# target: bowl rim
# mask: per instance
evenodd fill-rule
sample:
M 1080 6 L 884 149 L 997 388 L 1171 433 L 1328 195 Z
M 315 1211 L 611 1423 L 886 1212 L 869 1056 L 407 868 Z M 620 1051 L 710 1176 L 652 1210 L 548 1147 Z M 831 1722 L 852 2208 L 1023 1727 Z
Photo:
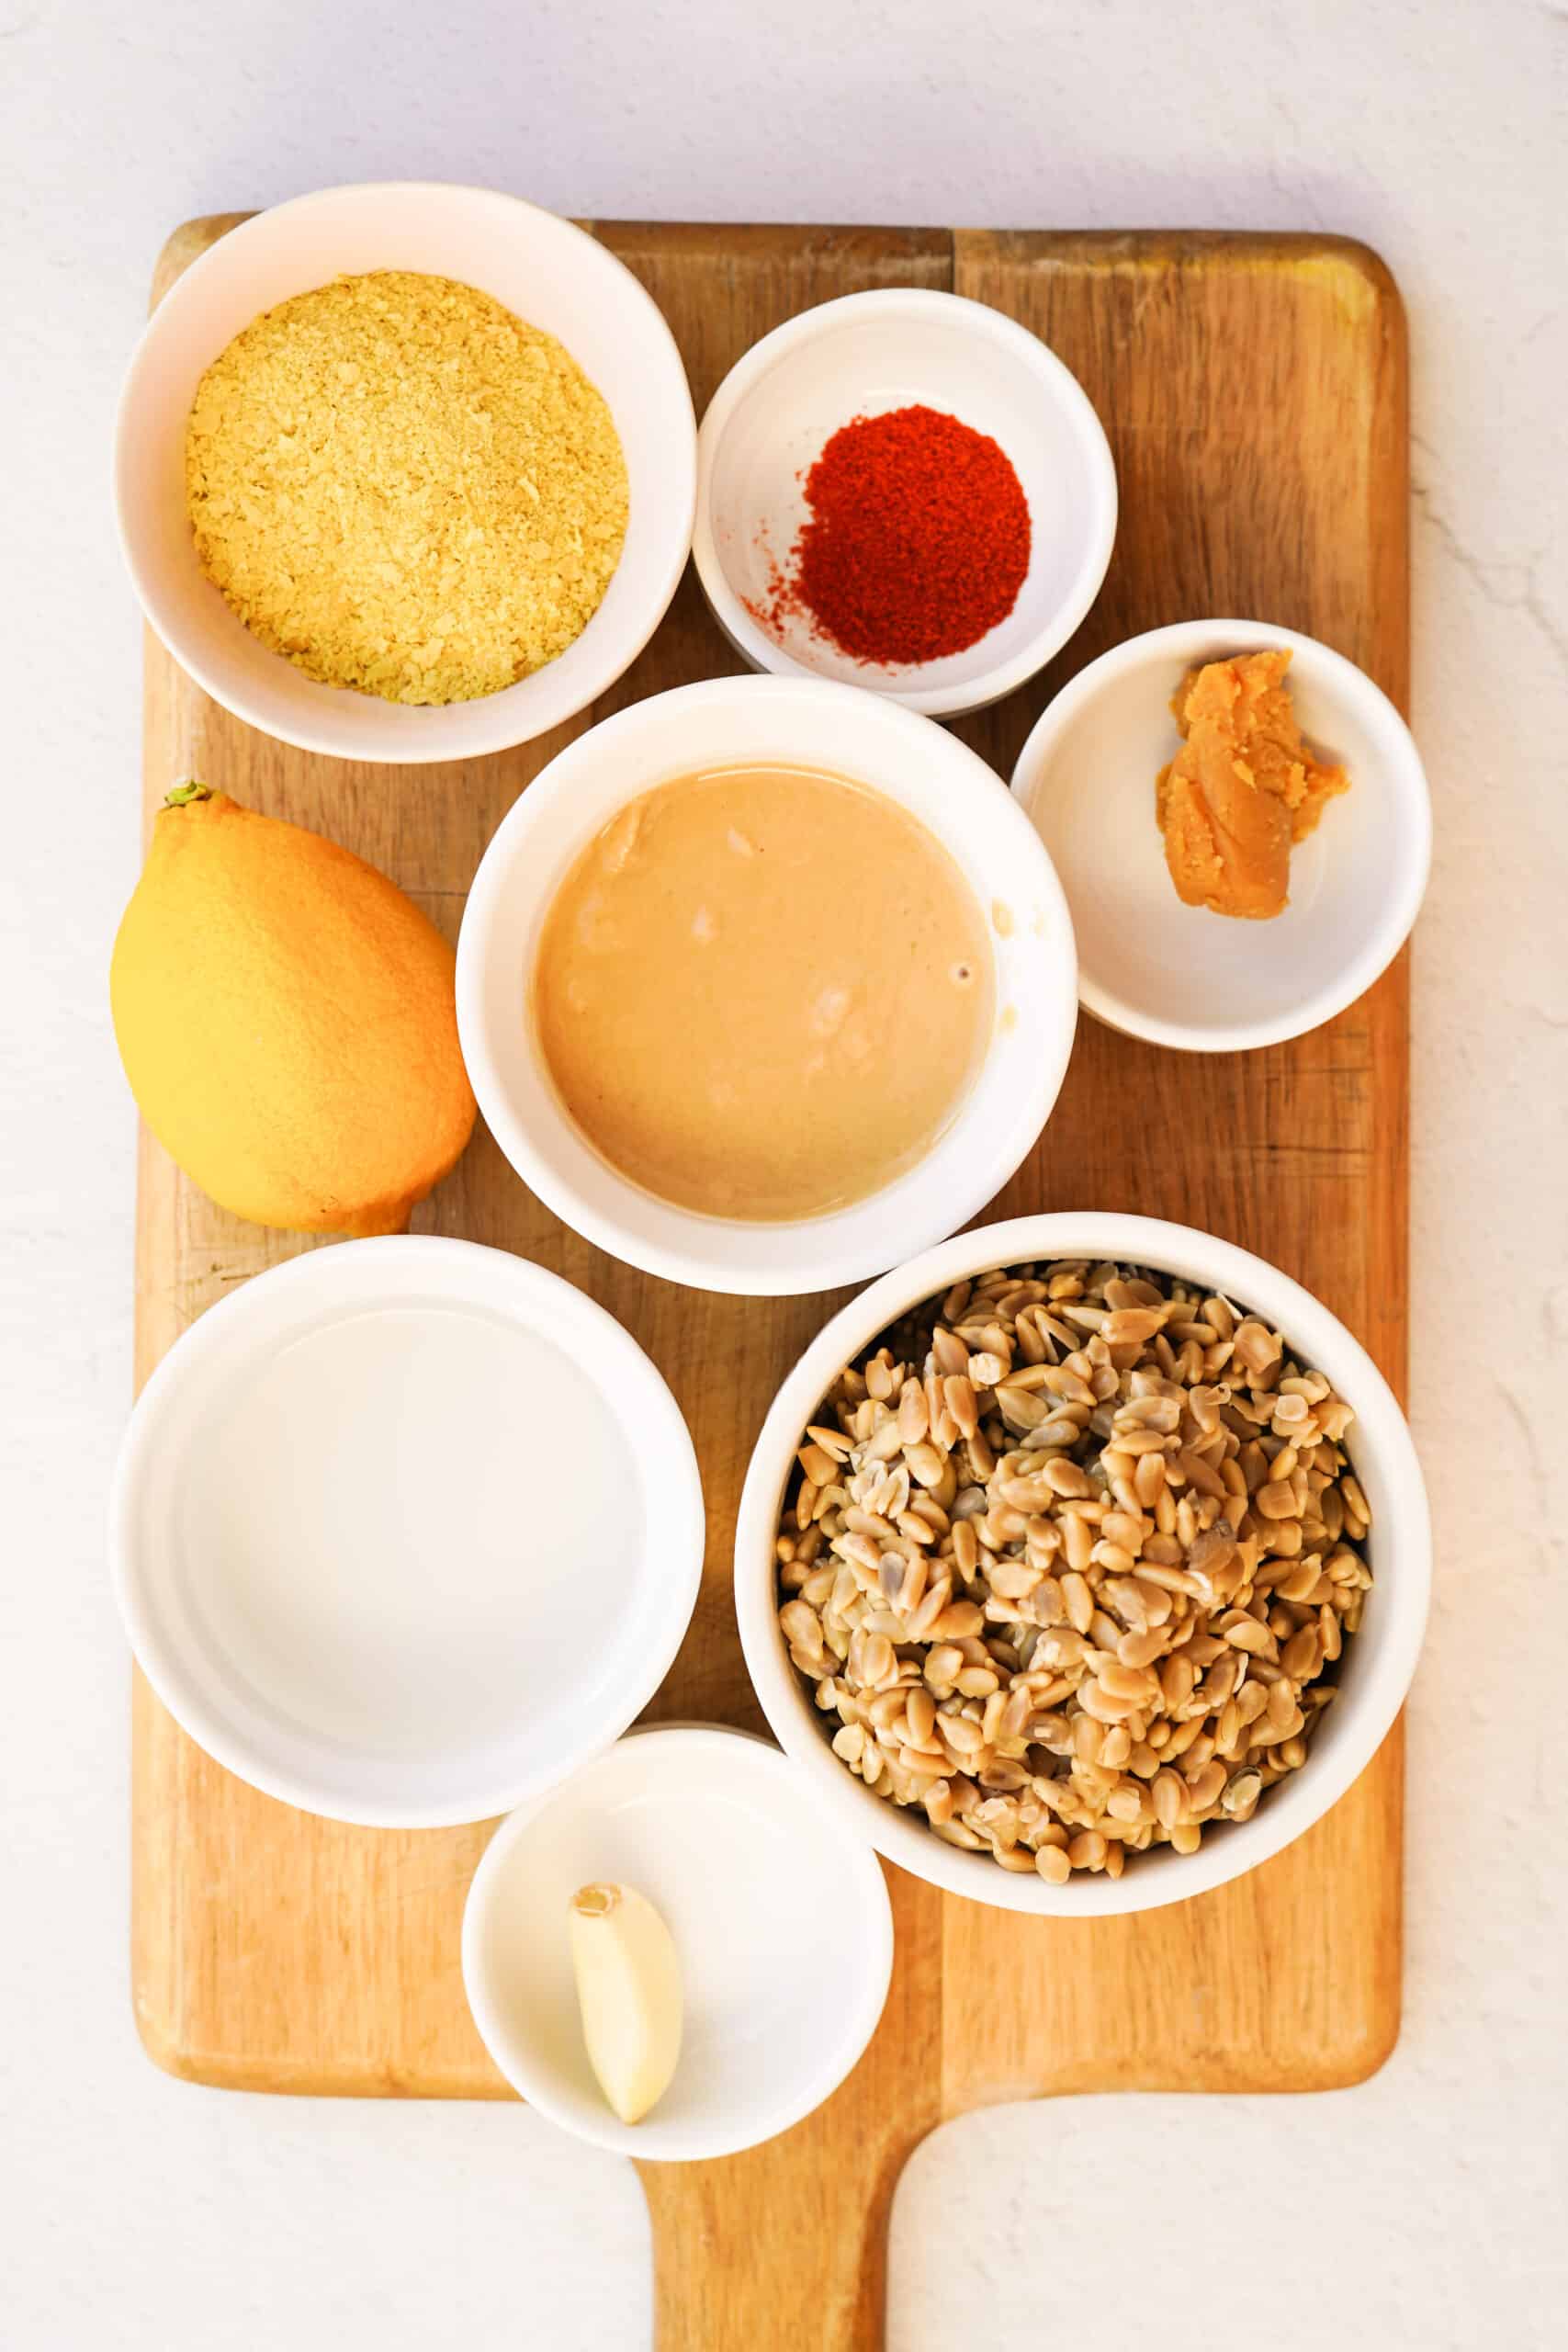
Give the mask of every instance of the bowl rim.
M 821 2105 L 854 2070 L 877 2030 L 887 1998 L 895 1953 L 895 1928 L 886 1879 L 874 1853 L 819 1801 L 773 1741 L 758 1733 L 711 1722 L 686 1719 L 633 1725 L 616 1741 L 555 1786 L 518 1807 L 498 1825 L 476 1867 L 465 1900 L 459 1944 L 464 1990 L 479 2037 L 502 2076 L 536 2111 L 576 2139 L 648 2162 L 705 2161 L 742 2152 L 793 2127 Z M 768 1799 L 775 1810 L 803 1812 L 822 1838 L 829 1839 L 856 1903 L 854 1999 L 831 2010 L 841 2030 L 832 2047 L 820 2040 L 816 2062 L 790 2097 L 777 2099 L 741 2132 L 704 2136 L 694 2132 L 691 2145 L 660 2152 L 639 2137 L 641 2127 L 623 2125 L 606 2106 L 602 2128 L 588 2129 L 582 2117 L 556 2100 L 527 2061 L 516 2063 L 517 2044 L 486 1983 L 482 1953 L 498 1883 L 514 1849 L 547 1806 L 569 1800 L 582 1772 L 607 1766 L 621 1750 L 644 1740 L 675 1741 L 709 1755 L 721 1773 L 739 1743 L 773 1760 L 762 1769 L 777 1781 Z
M 1395 1721 L 1414 1677 L 1427 1619 L 1431 1575 L 1431 1528 L 1424 1481 L 1407 1423 L 1391 1388 L 1360 1343 L 1321 1301 L 1277 1267 L 1219 1237 L 1158 1218 L 1097 1211 L 1029 1215 L 960 1234 L 876 1281 L 831 1317 L 784 1379 L 759 1432 L 744 1482 L 735 1533 L 735 1603 L 744 1657 L 757 1695 L 775 1737 L 859 1836 L 898 1866 L 952 1894 L 1006 1910 L 1065 1919 L 1120 1916 L 1169 1906 L 1230 1883 L 1273 1857 L 1321 1819 L 1366 1769 Z M 896 1317 L 967 1274 L 1056 1257 L 1129 1261 L 1201 1280 L 1267 1316 L 1354 1406 L 1362 1444 L 1392 1492 L 1378 1585 L 1387 1627 L 1383 1655 L 1341 1711 L 1358 1728 L 1336 1756 L 1292 1776 L 1252 1817 L 1175 1864 L 1129 1871 L 1118 1881 L 1078 1873 L 1063 1888 L 999 1870 L 989 1858 L 950 1849 L 919 1819 L 866 1790 L 832 1753 L 777 1630 L 773 1547 L 779 1502 L 803 1431 L 835 1374 Z
M 465 1062 L 484 1120 L 513 1170 L 566 1226 L 621 1261 L 664 1280 L 723 1294 L 750 1297 L 799 1295 L 863 1281 L 887 1261 L 841 1241 L 805 1260 L 793 1250 L 796 1238 L 832 1219 L 780 1221 L 769 1227 L 779 1245 L 769 1265 L 738 1272 L 718 1252 L 705 1252 L 694 1238 L 704 1226 L 720 1234 L 737 1222 L 683 1213 L 694 1238 L 676 1244 L 630 1234 L 558 1177 L 515 1112 L 489 1042 L 484 1007 L 485 980 L 502 938 L 498 910 L 521 844 L 558 798 L 569 797 L 581 770 L 620 735 L 634 733 L 655 707 L 739 699 L 749 704 L 829 701 L 864 710 L 866 698 L 852 685 L 806 675 L 784 678 L 748 673 L 694 682 L 635 702 L 573 739 L 543 768 L 504 817 L 485 850 L 468 893 L 458 937 L 456 986 L 458 1025 Z M 1031 878 L 1051 909 L 1050 947 L 1061 969 L 1054 977 L 1071 1012 L 1035 1055 L 1035 1083 L 997 1151 L 975 1154 L 968 1179 L 949 1195 L 942 1217 L 948 1228 L 979 1214 L 1010 1175 L 1048 1122 L 1070 1062 L 1077 1022 L 1076 946 L 1066 899 L 1048 851 L 1020 809 L 1041 861 Z M 914 753 L 933 749 L 932 722 L 884 698 L 871 698 L 881 706 L 876 724 L 908 730 Z M 942 758 L 974 765 L 987 786 L 1007 786 L 981 757 L 945 729 L 934 730 Z M 966 1102 L 933 1148 L 943 1145 L 967 1116 Z M 651 773 L 625 795 L 628 801 L 660 781 Z
M 226 232 L 184 269 L 150 312 L 127 366 L 118 393 L 112 440 L 111 502 L 118 544 L 145 619 L 167 651 L 221 707 L 265 735 L 313 754 L 388 765 L 419 765 L 484 757 L 522 746 L 570 721 L 615 684 L 645 650 L 668 611 L 690 556 L 697 483 L 696 421 L 688 376 L 672 332 L 658 303 L 620 257 L 577 222 L 507 191 L 445 180 L 355 181 L 311 190 L 261 209 Z M 670 537 L 643 616 L 564 698 L 540 693 L 537 713 L 495 724 L 458 750 L 444 743 L 361 746 L 352 741 L 355 704 L 374 700 L 346 689 L 322 689 L 344 698 L 327 707 L 342 727 L 289 717 L 287 725 L 259 717 L 246 694 L 236 692 L 190 638 L 159 587 L 128 517 L 128 484 L 137 463 L 139 394 L 158 350 L 201 300 L 204 289 L 281 216 L 372 200 L 412 196 L 492 208 L 512 225 L 592 248 L 617 302 L 635 314 L 672 368 L 670 390 L 680 384 L 689 424 L 669 454 Z M 548 664 L 493 695 L 436 708 L 464 711 L 502 699 L 551 676 Z
M 1176 1050 L 1204 1053 L 1241 1051 L 1286 1042 L 1326 1023 L 1370 989 L 1393 961 L 1413 928 L 1426 894 L 1432 859 L 1433 826 L 1430 790 L 1418 749 L 1402 712 L 1368 673 L 1326 643 L 1298 630 L 1254 619 L 1216 616 L 1170 623 L 1118 642 L 1081 669 L 1049 703 L 1025 739 L 1011 774 L 1010 787 L 1032 820 L 1048 763 L 1067 728 L 1098 696 L 1148 659 L 1168 656 L 1174 666 L 1216 634 L 1234 639 L 1238 650 L 1285 646 L 1323 668 L 1335 687 L 1390 744 L 1385 773 L 1400 809 L 1401 835 L 1405 845 L 1378 922 L 1335 977 L 1303 998 L 1292 1012 L 1202 1029 L 1145 1012 L 1078 967 L 1082 1008 L 1121 1033 Z
M 1111 561 L 1119 520 L 1119 492 L 1114 458 L 1100 415 L 1077 376 L 1041 337 L 1005 312 L 965 296 L 935 288 L 878 288 L 835 298 L 796 314 L 760 338 L 729 368 L 706 407 L 697 435 L 697 492 L 693 538 L 694 567 L 714 616 L 727 639 L 751 666 L 780 677 L 846 684 L 930 718 L 952 717 L 974 712 L 1004 697 L 1034 676 L 1076 633 L 1099 594 Z M 729 585 L 714 536 L 711 484 L 724 435 L 741 403 L 763 377 L 795 347 L 862 317 L 896 309 L 933 320 L 956 321 L 969 333 L 986 337 L 1032 371 L 1068 419 L 1091 485 L 1095 524 L 1070 590 L 1021 651 L 959 685 L 925 687 L 877 684 L 869 665 L 864 680 L 832 681 L 796 659 L 757 625 Z
M 404 1234 L 339 1241 L 277 1262 L 229 1292 L 185 1329 L 143 1383 L 120 1441 L 107 1503 L 107 1547 L 111 1586 L 134 1657 L 158 1701 L 205 1753 L 261 1793 L 320 1817 L 370 1828 L 415 1829 L 465 1826 L 545 1794 L 583 1763 L 613 1746 L 655 1693 L 685 1638 L 700 1591 L 705 1536 L 705 1511 L 698 1461 L 684 1415 L 656 1364 L 629 1331 L 592 1297 L 532 1258 L 456 1237 Z M 145 1586 L 137 1523 L 138 1500 L 149 1459 L 162 1443 L 166 1411 L 256 1309 L 256 1298 L 296 1291 L 299 1329 L 312 1328 L 321 1314 L 321 1288 L 345 1272 L 344 1252 L 364 1268 L 379 1259 L 423 1272 L 432 1297 L 444 1295 L 444 1272 L 459 1262 L 486 1273 L 497 1311 L 570 1295 L 573 1312 L 614 1351 L 623 1382 L 629 1374 L 640 1383 L 636 1410 L 659 1423 L 652 1432 L 666 1470 L 682 1492 L 681 1512 L 649 1532 L 646 1548 L 659 1573 L 647 1579 L 658 1605 L 660 1632 L 587 1715 L 581 1745 L 556 1762 L 475 1788 L 472 1796 L 441 1802 L 367 1801 L 344 1804 L 335 1788 L 324 1796 L 308 1774 L 281 1764 L 230 1728 L 224 1712 L 185 1666 Z

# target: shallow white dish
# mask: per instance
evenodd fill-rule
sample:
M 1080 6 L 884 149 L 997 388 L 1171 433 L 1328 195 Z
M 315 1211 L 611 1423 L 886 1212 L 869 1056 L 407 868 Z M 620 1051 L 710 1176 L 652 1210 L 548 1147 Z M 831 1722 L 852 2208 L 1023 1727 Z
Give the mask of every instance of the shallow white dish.
M 858 2061 L 879 2020 L 890 1979 L 894 1933 L 887 1892 L 877 1862 L 768 1742 L 714 1725 L 667 1725 L 635 1733 L 499 1828 L 482 1858 L 468 1894 L 461 1938 L 465 1984 L 478 2029 L 502 2073 L 535 2109 L 579 2137 L 620 2153 L 654 2160 L 705 2159 L 733 2154 L 790 2128 L 829 2097 Z M 666 1919 L 679 1953 L 685 1998 L 682 2053 L 671 2087 L 641 2123 L 623 2125 L 604 2098 L 587 2060 L 569 1949 L 568 1904 L 578 1886 L 598 1879 L 627 1883 L 649 1897 Z
M 694 498 L 696 426 L 683 368 L 670 329 L 651 299 L 620 261 L 571 222 L 498 191 L 434 184 L 392 182 L 332 188 L 276 205 L 226 234 L 182 275 L 153 311 L 125 380 L 117 429 L 114 487 L 122 548 L 150 624 L 197 684 L 247 723 L 305 750 L 384 763 L 474 758 L 528 741 L 572 718 L 626 672 L 666 611 L 689 552 Z M 579 639 L 555 662 L 500 694 L 440 707 L 410 707 L 318 683 L 250 633 L 200 570 L 186 516 L 183 447 L 190 403 L 203 371 L 260 311 L 342 275 L 390 269 L 442 275 L 479 288 L 563 343 L 609 403 L 625 453 L 629 481 L 629 523 L 622 558 L 603 603 Z
M 556 756 L 524 793 L 492 837 L 468 898 L 457 949 L 457 998 L 463 1054 L 485 1120 L 513 1169 L 553 1212 L 588 1239 L 643 1271 L 701 1288 L 754 1295 L 804 1293 L 859 1279 L 923 1247 L 976 1213 L 1006 1182 L 1034 1142 L 1056 1098 L 1076 1029 L 1076 967 L 1070 921 L 1056 876 L 1036 834 L 994 772 L 944 729 L 881 698 L 820 681 L 743 676 L 701 683 L 645 699 L 599 724 Z M 886 794 L 924 823 L 947 848 L 991 919 L 997 1015 L 988 1054 L 965 1102 L 921 1162 L 868 1199 L 829 1215 L 794 1222 L 759 1223 L 705 1216 L 655 1199 L 603 1161 L 566 1114 L 553 1088 L 528 1015 L 529 983 L 541 929 L 555 892 L 581 850 L 626 803 L 669 778 L 705 768 L 773 763 L 832 771 Z
M 435 1826 L 486 1818 L 546 1787 L 618 1736 L 657 1689 L 682 1638 L 700 1584 L 705 1520 L 695 1456 L 680 1411 L 653 1365 L 619 1325 L 579 1291 L 528 1261 L 452 1238 L 391 1237 L 319 1248 L 265 1272 L 209 1309 L 172 1349 L 143 1388 L 121 1449 L 111 1500 L 110 1547 L 115 1586 L 136 1657 L 161 1701 L 209 1755 L 268 1795 L 331 1817 L 375 1826 Z
M 1052 701 L 1021 749 L 1011 784 L 1055 861 L 1075 918 L 1083 1006 L 1111 1026 L 1162 1046 L 1209 1052 L 1259 1047 L 1303 1034 L 1338 1013 L 1377 979 L 1409 934 L 1426 888 L 1431 853 L 1431 808 L 1424 769 L 1408 729 L 1391 702 L 1361 670 L 1317 640 L 1255 621 L 1220 618 L 1178 624 L 1129 639 L 1089 665 Z M 1187 670 L 1213 660 L 1286 646 L 1293 652 L 1287 678 L 1303 733 L 1316 752 L 1345 764 L 1351 788 L 1327 804 L 1316 831 L 1292 851 L 1289 907 L 1269 922 L 1235 920 L 1183 905 L 1171 884 L 1155 812 L 1156 775 L 1180 749 L 1170 703 Z
M 809 310 L 761 338 L 724 378 L 701 424 L 694 559 L 708 602 L 727 636 L 751 666 L 789 676 L 814 675 L 871 688 L 929 716 L 953 716 L 991 704 L 1035 673 L 1076 630 L 1098 594 L 1110 560 L 1117 519 L 1116 475 L 1108 443 L 1091 402 L 1067 368 L 1032 333 L 992 307 L 938 290 L 882 289 L 841 298 Z M 777 636 L 754 616 L 769 601 L 773 566 L 783 570 L 807 512 L 802 480 L 831 435 L 854 418 L 919 402 L 995 438 L 1014 467 L 1031 510 L 1031 565 L 1012 614 L 974 646 L 938 662 L 891 668 L 855 662 L 795 617 Z
M 739 1507 L 736 1542 L 736 1607 L 746 1663 L 765 1713 L 779 1741 L 847 1826 L 901 1867 L 954 1894 L 1010 1910 L 1062 1917 L 1100 1917 L 1156 1908 L 1221 1886 L 1269 1859 L 1314 1824 L 1342 1796 L 1373 1757 L 1404 1702 L 1421 1647 L 1430 1593 L 1430 1530 L 1424 1484 L 1409 1431 L 1393 1393 L 1356 1339 L 1310 1294 L 1273 1266 L 1212 1236 L 1159 1220 L 1100 1212 L 1028 1216 L 960 1235 L 876 1283 L 831 1319 L 784 1383 L 756 1444 Z M 864 1787 L 833 1754 L 809 1689 L 795 1673 L 778 1627 L 774 1550 L 779 1507 L 800 1438 L 835 1376 L 896 1319 L 969 1274 L 1053 1259 L 1085 1257 L 1179 1273 L 1258 1313 L 1354 1408 L 1356 1419 L 1345 1442 L 1373 1513 L 1368 1551 L 1374 1578 L 1360 1629 L 1347 1645 L 1338 1697 L 1317 1730 L 1305 1765 L 1269 1790 L 1250 1820 L 1211 1830 L 1191 1857 L 1163 1848 L 1132 1857 L 1121 1880 L 1078 1872 L 1063 1887 L 1001 1870 L 989 1856 L 959 1851 L 933 1835 L 920 1814 L 896 1806 Z

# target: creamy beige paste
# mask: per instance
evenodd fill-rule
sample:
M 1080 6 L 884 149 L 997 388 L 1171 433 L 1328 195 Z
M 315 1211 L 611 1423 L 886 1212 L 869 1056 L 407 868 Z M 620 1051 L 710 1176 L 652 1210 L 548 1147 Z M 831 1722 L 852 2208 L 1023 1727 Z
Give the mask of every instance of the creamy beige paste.
M 981 909 L 945 848 L 920 824 L 879 792 L 810 770 L 749 767 L 687 775 L 657 787 L 619 813 L 575 863 L 548 912 L 534 975 L 533 1018 L 556 1089 L 576 1125 L 604 1159 L 648 1191 L 684 1208 L 731 1218 L 779 1221 L 823 1213 L 867 1196 L 910 1166 L 950 1122 L 975 1078 L 991 1033 L 995 995 L 991 953 Z

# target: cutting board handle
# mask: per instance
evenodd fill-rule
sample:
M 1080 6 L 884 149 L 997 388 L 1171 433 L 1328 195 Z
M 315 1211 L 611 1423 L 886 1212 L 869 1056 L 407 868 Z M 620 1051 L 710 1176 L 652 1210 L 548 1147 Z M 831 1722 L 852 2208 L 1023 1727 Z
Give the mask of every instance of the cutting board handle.
M 655 2352 L 882 2352 L 886 2331 L 887 2230 L 895 2188 L 910 2152 L 942 2119 L 942 1899 L 934 1889 L 887 1868 L 897 1932 L 894 1973 L 881 2023 L 862 2061 L 834 2096 L 795 2128 L 754 2150 L 713 2163 L 639 2165 L 653 2232 Z M 826 2009 L 834 1995 L 828 1984 L 820 1994 Z
M 870 2134 L 867 2145 L 846 2116 L 822 2128 L 810 2121 L 762 2149 L 710 2164 L 639 2165 L 649 2210 L 654 2248 L 654 2343 L 657 2352 L 882 2352 L 886 2338 L 887 2226 L 894 2191 L 905 2160 L 923 2132 Z

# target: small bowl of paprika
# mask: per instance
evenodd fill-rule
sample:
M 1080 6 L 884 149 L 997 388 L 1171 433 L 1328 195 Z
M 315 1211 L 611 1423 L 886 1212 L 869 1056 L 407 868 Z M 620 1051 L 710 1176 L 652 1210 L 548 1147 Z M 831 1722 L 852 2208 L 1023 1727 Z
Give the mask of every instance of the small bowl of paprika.
M 941 291 L 904 288 L 855 294 L 805 311 L 754 345 L 719 385 L 701 426 L 694 560 L 713 613 L 733 646 L 753 668 L 788 676 L 812 675 L 867 687 L 925 715 L 946 718 L 988 706 L 1032 677 L 1077 629 L 1102 584 L 1115 535 L 1118 488 L 1108 442 L 1090 401 L 1069 370 L 1034 334 L 989 306 Z

